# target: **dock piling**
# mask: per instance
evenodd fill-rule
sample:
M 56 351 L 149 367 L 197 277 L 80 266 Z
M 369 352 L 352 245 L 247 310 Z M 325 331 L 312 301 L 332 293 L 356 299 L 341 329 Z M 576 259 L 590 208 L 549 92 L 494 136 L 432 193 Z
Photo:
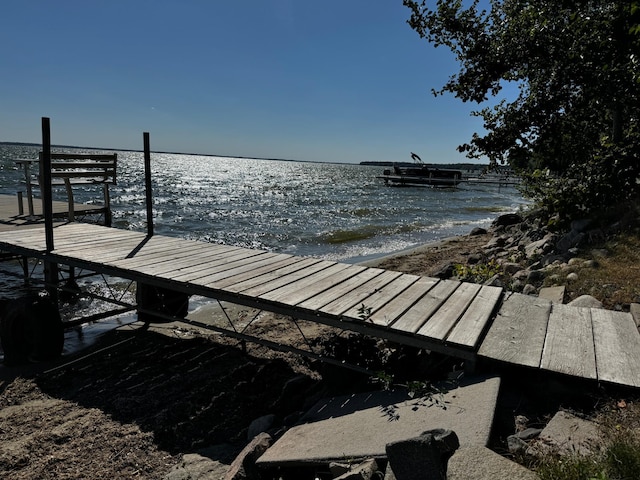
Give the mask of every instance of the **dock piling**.
M 51 180 L 51 150 L 50 119 L 47 117 L 42 117 L 42 159 L 40 165 L 40 174 L 42 181 L 41 185 L 42 197 L 42 208 L 44 216 L 45 226 L 45 236 L 46 252 L 51 253 L 54 249 L 53 214 L 52 189 Z M 57 304 L 58 297 L 57 293 L 58 271 L 58 264 L 49 260 L 45 260 L 44 265 L 45 287 L 53 302 Z
M 151 172 L 149 132 L 143 132 L 144 150 L 145 181 L 146 204 L 147 224 L 147 233 L 148 237 L 152 237 L 154 233 L 153 214 L 152 193 Z

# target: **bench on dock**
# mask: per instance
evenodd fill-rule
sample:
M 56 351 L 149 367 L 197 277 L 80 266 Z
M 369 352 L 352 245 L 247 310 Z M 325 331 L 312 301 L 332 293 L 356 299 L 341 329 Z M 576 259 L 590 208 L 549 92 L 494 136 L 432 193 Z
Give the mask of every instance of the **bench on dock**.
M 110 226 L 112 220 L 109 190 L 109 185 L 116 185 L 117 154 L 88 154 L 66 153 L 51 153 L 51 170 L 52 188 L 64 187 L 66 191 L 68 206 L 66 214 L 70 222 L 75 220 L 77 207 L 74 202 L 73 186 L 100 186 L 102 190 L 103 204 L 81 209 L 83 214 L 103 214 L 105 226 Z M 42 171 L 42 152 L 40 152 L 39 160 L 19 160 L 15 162 L 24 169 L 29 216 L 35 215 L 33 203 L 33 189 L 41 189 Z M 37 172 L 32 171 L 32 166 L 36 162 L 39 167 Z

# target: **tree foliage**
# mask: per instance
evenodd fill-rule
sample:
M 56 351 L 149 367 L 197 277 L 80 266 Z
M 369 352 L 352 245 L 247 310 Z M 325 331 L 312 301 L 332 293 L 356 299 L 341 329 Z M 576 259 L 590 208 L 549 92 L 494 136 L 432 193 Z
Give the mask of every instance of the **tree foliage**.
M 449 48 L 456 56 L 461 68 L 436 94 L 450 93 L 463 101 L 477 103 L 481 107 L 474 113 L 484 120 L 485 133 L 475 133 L 468 143 L 458 148 L 471 157 L 487 156 L 492 162 L 508 162 L 512 167 L 522 170 L 548 169 L 569 179 L 553 186 L 565 188 L 563 203 L 579 209 L 590 211 L 606 195 L 613 196 L 607 201 L 616 202 L 638 193 L 636 179 L 640 171 L 640 145 L 638 141 L 638 115 L 640 104 L 640 72 L 639 9 L 636 2 L 605 0 L 490 0 L 484 10 L 480 1 L 440 0 L 434 2 L 402 0 L 411 11 L 409 24 L 419 35 L 435 45 Z M 554 192 L 544 190 L 545 182 L 530 189 L 539 199 Z M 491 106 L 486 101 L 506 90 L 509 94 Z

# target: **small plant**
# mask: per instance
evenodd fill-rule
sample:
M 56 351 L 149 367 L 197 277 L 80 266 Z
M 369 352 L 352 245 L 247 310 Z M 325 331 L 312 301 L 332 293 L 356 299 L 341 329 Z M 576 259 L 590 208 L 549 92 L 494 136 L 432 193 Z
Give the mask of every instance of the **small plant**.
M 366 307 L 364 303 L 358 308 L 358 317 L 363 321 L 370 321 L 370 319 L 372 312 L 372 308 L 367 306 Z
M 493 259 L 486 263 L 481 263 L 470 265 L 458 264 L 454 265 L 454 274 L 461 280 L 476 283 L 483 283 L 490 279 L 496 275 L 502 273 L 502 267 Z

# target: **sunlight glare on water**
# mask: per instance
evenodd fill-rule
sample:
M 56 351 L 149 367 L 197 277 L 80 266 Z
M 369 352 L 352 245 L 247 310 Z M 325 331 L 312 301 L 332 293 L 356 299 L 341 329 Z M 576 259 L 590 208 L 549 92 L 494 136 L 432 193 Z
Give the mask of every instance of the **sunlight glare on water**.
M 517 209 L 524 202 L 516 189 L 491 186 L 462 186 L 456 189 L 408 188 L 389 188 L 376 178 L 383 168 L 348 164 L 318 163 L 152 153 L 152 174 L 155 233 L 299 255 L 309 255 L 334 260 L 355 260 L 382 255 L 452 235 L 466 233 L 475 226 L 487 226 L 496 215 Z M 146 223 L 143 156 L 141 152 L 118 152 L 118 183 L 111 191 L 115 227 L 144 231 Z M 20 173 L 13 162 L 14 158 L 37 158 L 38 147 L 1 146 L 0 151 L 0 167 L 3 173 L 0 192 L 13 194 L 20 189 Z M 75 196 L 78 202 L 95 201 L 100 197 L 88 190 Z

